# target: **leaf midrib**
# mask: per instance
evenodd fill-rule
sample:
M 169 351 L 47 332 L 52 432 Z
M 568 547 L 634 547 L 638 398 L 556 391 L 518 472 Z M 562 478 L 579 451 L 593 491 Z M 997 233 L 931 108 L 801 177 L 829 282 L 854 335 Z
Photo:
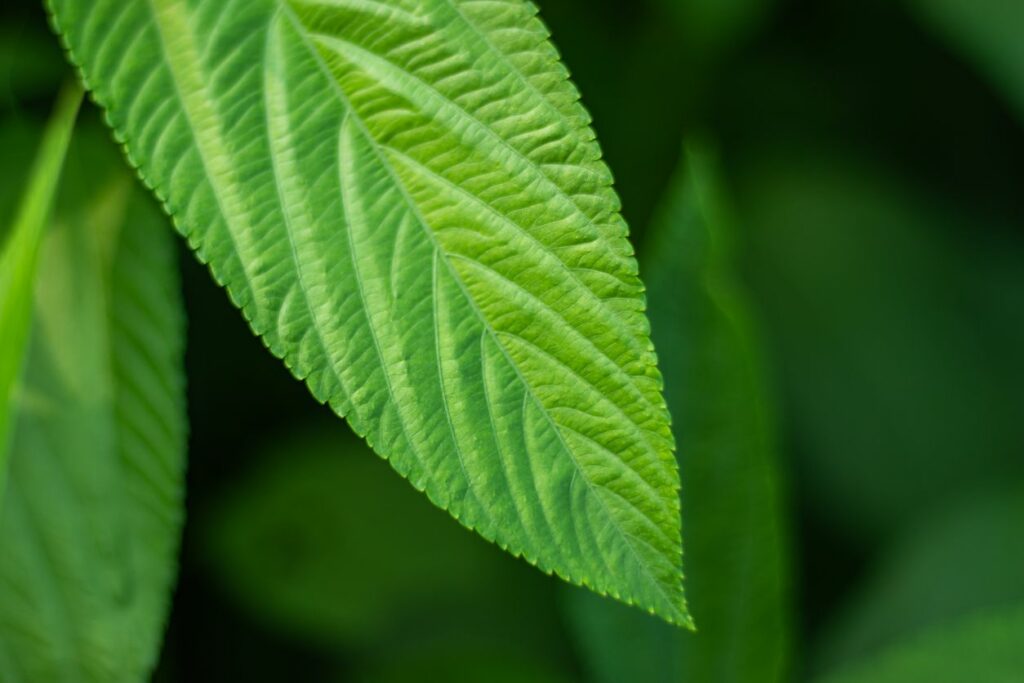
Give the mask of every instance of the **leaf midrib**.
M 651 572 L 651 568 L 642 559 L 633 543 L 634 537 L 623 529 L 602 498 L 597 492 L 593 483 L 566 442 L 560 427 L 536 396 L 531 385 L 511 357 L 487 318 L 481 311 L 429 228 L 429 224 L 421 213 L 418 206 L 409 195 L 406 188 L 387 159 L 380 145 L 370 133 L 365 124 L 332 74 L 315 45 L 311 44 L 308 31 L 285 0 L 278 0 L 278 11 L 270 20 L 275 21 L 278 15 L 284 16 L 290 23 L 342 105 L 346 108 L 347 116 L 351 116 L 353 121 L 401 195 L 423 230 L 435 251 L 437 252 L 474 313 L 510 366 L 523 387 L 525 392 L 538 408 L 554 432 L 563 451 L 571 460 L 575 468 L 582 476 L 591 497 L 595 499 L 599 507 L 620 538 L 624 541 L 637 566 L 646 578 L 648 582 L 663 599 L 672 621 L 680 623 L 687 623 L 686 617 L 658 579 Z M 174 60 L 167 58 L 167 40 L 161 19 L 167 19 L 161 15 L 160 6 L 168 7 L 163 0 L 146 0 L 151 10 L 161 43 L 161 49 L 165 55 L 165 61 L 169 66 L 175 89 L 184 106 L 184 112 L 190 123 L 193 131 L 200 130 L 193 122 L 194 113 L 188 110 L 188 105 L 205 109 L 203 102 L 192 102 L 197 98 L 186 98 L 181 88 L 179 80 L 185 76 L 179 70 L 174 68 Z M 219 192 L 214 190 L 217 206 L 225 222 L 226 232 L 238 254 L 242 254 L 234 226 L 225 208 Z M 230 169 L 225 168 L 223 173 L 214 174 L 210 173 L 211 163 L 206 151 L 200 143 L 197 150 L 207 172 L 207 178 L 231 178 Z M 255 307 L 253 280 L 243 259 L 239 258 L 239 264 L 248 289 L 247 304 Z M 186 22 L 180 22 L 181 16 L 174 16 L 182 25 L 179 38 L 188 41 L 193 54 L 193 63 L 198 65 L 198 54 Z M 401 411 L 397 411 L 401 423 L 406 434 L 406 440 L 418 459 L 423 460 L 414 452 L 418 450 L 414 442 L 409 439 Z M 215 135 L 208 135 L 203 139 L 217 149 L 224 145 Z M 637 430 L 642 431 L 637 423 L 630 418 L 628 422 Z M 654 451 L 655 458 L 660 462 L 657 452 L 648 442 L 647 447 Z M 308 307 L 308 293 L 303 289 L 303 296 Z M 210 120 L 217 120 L 216 112 L 210 112 Z M 657 520 L 647 518 L 651 523 L 657 526 Z M 288 240 L 294 250 L 294 245 L 289 233 Z M 581 582 L 585 577 L 571 577 Z M 244 206 L 239 200 L 232 204 Z M 598 231 L 598 238 L 602 238 L 602 233 Z M 337 403 L 332 396 L 332 404 Z M 300 290 L 304 287 L 300 281 Z M 229 185 L 234 186 L 234 180 Z
M 344 46 L 348 54 L 362 54 L 364 60 L 374 62 L 391 71 L 398 72 L 409 78 L 439 101 L 472 124 L 474 130 L 482 133 L 497 146 L 509 152 L 527 169 L 537 169 L 535 177 L 564 201 L 567 206 L 571 206 L 574 214 L 584 220 L 594 232 L 592 243 L 601 243 L 606 239 L 602 230 L 571 196 L 526 155 L 475 115 L 437 90 L 435 86 L 412 74 L 402 70 L 400 66 L 383 57 L 352 42 L 336 36 L 316 33 L 312 36 L 338 48 Z M 598 296 L 580 279 L 578 274 L 561 260 L 549 247 L 541 242 L 524 228 L 504 215 L 498 214 L 503 222 L 539 245 L 558 262 L 562 271 L 578 285 L 607 316 L 614 320 L 618 340 L 626 344 L 638 355 L 644 356 L 642 345 L 634 333 L 622 319 L 622 314 Z M 476 202 L 485 204 L 489 210 L 497 212 L 479 197 L 472 196 Z M 452 186 L 452 182 L 430 170 L 442 182 Z M 327 76 L 334 82 L 334 76 L 328 72 Z M 300 23 L 299 30 L 303 32 L 304 28 Z M 645 402 L 651 404 L 648 398 L 644 397 Z M 375 147 L 381 146 L 374 140 Z M 387 148 L 401 154 L 398 150 Z M 615 277 L 612 273 L 603 273 Z
M 603 499 L 595 490 L 594 485 L 565 441 L 559 426 L 533 392 L 532 388 L 498 337 L 496 332 L 475 302 L 429 228 L 429 224 L 388 161 L 380 145 L 371 134 L 330 71 L 316 47 L 311 44 L 304 26 L 285 0 L 279 0 L 281 11 L 289 20 L 333 90 L 366 140 L 419 223 L 431 244 L 477 317 L 507 361 L 524 387 L 524 391 L 536 405 L 555 433 L 563 450 L 570 458 L 586 484 L 591 495 L 629 549 L 637 565 L 665 601 L 667 607 L 675 619 L 680 610 L 640 556 L 632 542 L 632 535 L 625 532 L 611 513 Z M 656 520 L 648 520 L 656 525 Z

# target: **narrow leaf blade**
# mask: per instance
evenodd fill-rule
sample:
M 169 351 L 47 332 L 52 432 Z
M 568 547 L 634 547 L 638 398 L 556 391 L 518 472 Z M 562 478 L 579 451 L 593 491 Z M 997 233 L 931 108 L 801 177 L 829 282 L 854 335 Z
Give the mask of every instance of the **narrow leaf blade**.
M 45 133 L 10 232 L 0 251 L 0 331 L 0 413 L 0 501 L 2 501 L 6 484 L 8 447 L 11 418 L 11 404 L 21 370 L 31 321 L 31 305 L 39 248 L 54 200 L 66 152 L 82 95 L 81 89 L 76 85 L 70 85 L 62 90 Z

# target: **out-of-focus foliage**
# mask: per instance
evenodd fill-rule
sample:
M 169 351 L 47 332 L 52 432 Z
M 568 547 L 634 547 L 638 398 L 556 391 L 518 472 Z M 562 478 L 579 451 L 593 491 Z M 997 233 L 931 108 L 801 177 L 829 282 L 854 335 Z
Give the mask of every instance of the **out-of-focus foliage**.
M 755 270 L 754 280 L 780 351 L 806 484 L 804 495 L 827 518 L 864 537 L 886 532 L 949 499 L 949 491 L 963 492 L 1024 470 L 1020 392 L 1024 370 L 1014 352 L 1024 344 L 1024 327 L 986 302 L 1024 291 L 1024 264 L 1016 262 L 998 276 L 1002 292 L 991 286 L 990 278 L 1004 266 L 995 241 L 971 234 L 969 222 L 938 202 L 919 196 L 882 167 L 830 158 L 773 159 L 751 176 L 744 213 Z
M 988 612 L 962 619 L 942 628 L 932 630 L 894 646 L 875 658 L 859 663 L 840 673 L 823 679 L 823 683 L 1018 683 L 1024 670 L 1024 608 L 1018 607 Z
M 542 569 L 687 627 L 691 624 L 682 593 L 678 466 L 628 231 L 589 119 L 532 3 L 522 1 L 254 2 L 225 6 L 221 0 L 184 3 L 173 0 L 50 0 L 53 22 L 110 125 L 183 234 L 270 349 L 403 476 L 461 523 Z
M 0 128 L 0 149 L 4 150 L 3 161 L 4 167 L 27 169 L 32 167 L 33 160 L 37 152 L 41 134 L 39 125 L 31 119 L 23 118 L 8 118 Z M 0 244 L 4 250 L 9 249 L 7 238 L 13 226 L 15 209 L 23 198 L 29 175 L 24 173 L 10 174 L 6 182 L 0 184 L 0 215 L 3 219 L 0 223 Z
M 71 85 L 62 92 L 50 122 L 44 134 L 15 215 L 8 219 L 7 214 L 0 214 L 0 221 L 13 225 L 0 246 L 0 393 L 0 506 L 6 487 L 10 432 L 14 419 L 14 401 L 22 369 L 32 316 L 32 300 L 39 252 L 52 209 L 65 156 L 82 96 L 80 88 Z M 12 201 L 9 194 L 3 201 Z M 17 152 L 11 160 L 17 161 Z
M 861 588 L 851 595 L 844 611 L 827 631 L 816 658 L 818 671 L 830 671 L 854 662 L 859 658 L 875 655 L 888 644 L 903 641 L 914 634 L 984 611 L 1024 602 L 1024 543 L 1019 542 L 1024 524 L 1024 490 L 1017 488 L 1010 491 L 984 491 L 955 506 L 940 506 L 893 541 L 891 550 Z
M 606 683 L 628 680 L 643 683 L 697 680 L 709 683 L 732 681 L 784 681 L 790 644 L 786 546 L 772 418 L 760 355 L 744 293 L 734 274 L 733 228 L 719 188 L 713 160 L 703 151 L 689 152 L 682 162 L 649 235 L 642 263 L 650 289 L 649 308 L 654 338 L 661 349 L 667 397 L 681 445 L 679 456 L 684 482 L 682 505 L 688 545 L 683 565 L 692 594 L 691 610 L 700 625 L 697 634 L 684 634 L 578 591 L 569 595 L 569 613 L 594 679 Z
M 495 681 L 565 681 L 557 629 L 537 617 L 552 612 L 555 584 L 520 562 L 510 562 L 499 549 L 458 527 L 390 472 L 365 444 L 346 429 L 310 426 L 253 454 L 256 464 L 206 514 L 210 520 L 204 541 L 217 579 L 242 607 L 267 626 L 330 652 L 352 650 L 363 653 L 355 675 L 358 681 L 477 680 L 490 668 Z
M 63 174 L 55 215 L 45 229 L 34 290 L 31 334 L 23 380 L 13 400 L 9 480 L 0 511 L 0 677 L 6 683 L 43 683 L 62 681 L 133 683 L 147 678 L 160 649 L 176 565 L 182 519 L 185 429 L 182 353 L 183 324 L 174 250 L 162 216 L 125 168 L 113 145 L 95 128 L 76 132 Z M 72 116 L 75 104 L 61 116 Z
M 355 677 L 356 683 L 407 683 L 415 681 L 443 681 L 447 683 L 477 683 L 484 681 L 491 683 L 566 683 L 569 679 L 553 672 L 547 667 L 524 656 L 520 649 L 486 646 L 467 653 L 464 645 L 453 645 L 446 650 L 434 651 L 428 654 L 406 653 Z
M 1024 40 L 1022 34 L 1024 23 L 1024 4 L 1015 0 L 908 0 L 909 4 L 936 33 L 944 38 L 967 59 L 977 66 L 982 74 L 997 88 L 1002 91 L 1024 119 Z
M 259 465 L 225 492 L 213 511 L 206 542 L 221 580 L 243 605 L 270 623 L 331 647 L 367 646 L 394 634 L 409 620 L 429 619 L 434 636 L 452 630 L 469 636 L 489 627 L 488 613 L 502 614 L 495 635 L 544 633 L 531 623 L 530 612 L 541 607 L 535 584 L 527 567 L 505 562 L 500 550 L 462 530 L 391 474 L 362 442 L 342 426 L 327 433 L 310 428 L 257 454 Z
M 700 60 L 707 70 L 707 62 L 720 58 L 746 39 L 764 19 L 777 0 L 660 0 L 666 9 L 676 18 L 682 38 L 680 49 L 694 60 Z
M 60 48 L 49 31 L 42 24 L 8 21 L 0 26 L 0 105 L 14 107 L 19 102 L 26 99 L 50 96 L 58 87 L 62 78 L 67 78 L 67 67 L 62 57 Z

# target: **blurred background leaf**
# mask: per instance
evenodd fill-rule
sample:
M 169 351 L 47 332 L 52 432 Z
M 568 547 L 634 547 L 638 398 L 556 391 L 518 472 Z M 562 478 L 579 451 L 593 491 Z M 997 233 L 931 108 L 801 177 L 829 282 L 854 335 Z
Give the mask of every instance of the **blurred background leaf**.
M 822 679 L 827 683 L 1016 683 L 1024 670 L 1024 608 L 1018 607 L 989 612 L 963 619 L 942 628 L 930 630 L 891 648 L 874 659 L 853 666 L 839 674 Z
M 0 105 L 13 109 L 23 101 L 38 97 L 50 97 L 67 75 L 67 68 L 59 44 L 44 24 L 15 15 L 7 18 L 0 28 Z
M 951 47 L 963 53 L 965 59 L 976 65 L 984 77 L 1000 90 L 1024 118 L 1024 41 L 1021 34 L 1024 23 L 1024 3 L 1007 0 L 910 0 L 909 4 L 920 16 L 927 26 L 950 43 Z
M 661 0 L 667 9 L 677 19 L 682 42 L 680 49 L 689 55 L 689 60 L 700 63 L 700 68 L 707 70 L 707 61 L 719 59 L 749 37 L 765 21 L 777 4 L 777 0 Z
M 553 582 L 516 560 L 507 561 L 499 549 L 460 528 L 403 482 L 361 441 L 343 425 L 330 429 L 313 425 L 262 449 L 253 459 L 257 464 L 220 497 L 209 514 L 207 554 L 222 584 L 242 605 L 273 628 L 282 629 L 330 651 L 356 650 L 388 662 L 408 648 L 411 672 L 420 667 L 451 671 L 460 648 L 464 659 L 474 652 L 496 651 L 497 661 L 529 653 L 558 662 L 560 638 L 556 626 L 536 617 L 552 609 Z M 397 675 L 384 668 L 381 681 Z M 510 673 L 509 681 L 528 678 Z
M 95 119 L 77 128 L 63 170 L 54 218 L 44 233 L 35 285 L 31 335 L 23 380 L 14 400 L 9 483 L 0 510 L 0 677 L 4 681 L 134 682 L 148 678 L 157 661 L 168 613 L 182 525 L 185 436 L 183 321 L 173 241 L 165 220 L 122 163 L 115 148 Z
M 825 633 L 816 661 L 818 672 L 832 671 L 859 659 L 876 655 L 889 643 L 901 642 L 913 635 L 978 613 L 1024 602 L 1024 545 L 1021 541 L 1021 531 L 1024 527 L 1024 488 L 1018 487 L 1010 490 L 998 489 L 981 492 L 956 504 L 944 503 L 910 527 L 898 538 L 862 586 L 851 594 L 845 607 Z
M 367 672 L 356 676 L 354 680 L 360 683 L 404 683 L 414 681 L 443 681 L 447 683 L 477 683 L 484 681 L 491 683 L 562 683 L 568 679 L 552 671 L 549 667 L 537 662 L 517 648 L 500 648 L 486 647 L 468 651 L 464 646 L 456 646 L 446 650 L 434 650 L 426 654 L 407 654 L 400 659 L 396 658 L 389 662 L 382 662 Z
M 11 429 L 16 419 L 16 395 L 20 381 L 32 322 L 32 306 L 39 255 L 56 199 L 60 178 L 83 92 L 75 83 L 69 83 L 58 96 L 53 112 L 42 136 L 14 212 L 9 219 L 10 231 L 0 243 L 0 329 L 4 330 L 0 342 L 0 504 L 6 488 Z
M 711 153 L 693 146 L 685 155 L 649 234 L 641 265 L 649 291 L 648 308 L 679 447 L 685 540 L 684 567 L 697 633 L 683 633 L 577 590 L 568 594 L 569 614 L 595 682 L 741 681 L 784 681 L 790 644 L 785 517 L 781 500 L 772 411 L 745 295 L 734 277 L 733 234 Z
M 835 156 L 772 159 L 750 176 L 745 210 L 756 283 L 782 363 L 795 431 L 800 435 L 797 454 L 806 481 L 804 495 L 815 511 L 863 538 L 882 536 L 919 512 L 948 499 L 949 492 L 975 488 L 1023 471 L 1024 459 L 1018 457 L 1024 438 L 1019 389 L 1024 377 L 1013 349 L 1024 345 L 1024 328 L 986 309 L 983 301 L 994 293 L 985 282 L 1000 259 L 997 241 L 978 236 L 966 239 L 969 222 L 961 223 L 956 210 L 919 195 L 883 168 Z M 1002 275 L 1019 292 L 1024 284 L 1024 261 Z

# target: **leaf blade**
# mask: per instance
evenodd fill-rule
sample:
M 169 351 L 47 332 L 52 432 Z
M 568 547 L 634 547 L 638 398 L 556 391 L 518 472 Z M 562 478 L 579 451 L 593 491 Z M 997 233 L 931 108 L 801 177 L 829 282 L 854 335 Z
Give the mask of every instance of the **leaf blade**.
M 55 21 L 127 150 L 187 237 L 269 348 L 415 485 L 467 526 L 543 568 L 686 624 L 679 567 L 678 474 L 635 264 L 608 174 L 576 93 L 531 6 L 521 2 L 259 2 L 227 6 L 208 2 L 99 3 L 91 6 L 58 0 L 50 3 Z M 541 509 L 522 511 L 501 468 L 504 450 Z M 130 44 L 139 48 L 129 64 L 104 58 Z M 101 38 L 95 26 L 116 27 Z M 485 387 L 488 373 L 503 382 Z M 558 344 L 552 329 L 572 342 Z

